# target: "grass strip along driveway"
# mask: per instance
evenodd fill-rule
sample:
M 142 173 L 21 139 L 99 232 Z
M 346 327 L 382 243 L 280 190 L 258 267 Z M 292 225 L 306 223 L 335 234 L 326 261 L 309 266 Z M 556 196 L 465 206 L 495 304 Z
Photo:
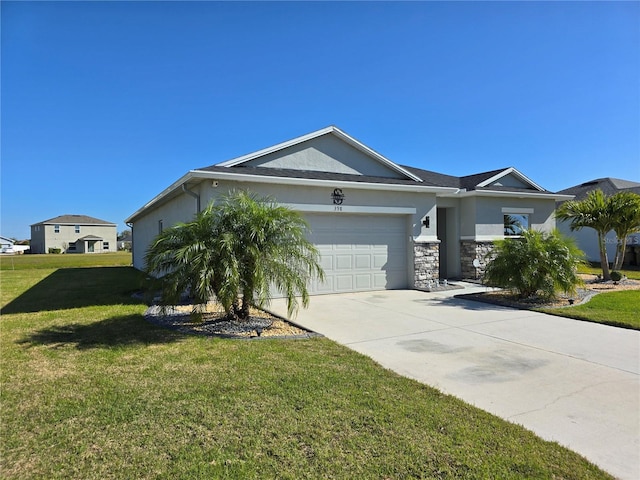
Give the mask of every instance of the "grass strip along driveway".
M 139 286 L 140 274 L 128 266 L 90 267 L 2 270 L 1 354 L 2 408 L 0 464 L 3 478 L 340 478 L 612 478 L 579 455 L 436 390 L 383 369 L 373 361 L 327 339 L 236 341 L 184 335 L 148 324 L 142 316 L 146 306 L 132 300 L 131 293 Z

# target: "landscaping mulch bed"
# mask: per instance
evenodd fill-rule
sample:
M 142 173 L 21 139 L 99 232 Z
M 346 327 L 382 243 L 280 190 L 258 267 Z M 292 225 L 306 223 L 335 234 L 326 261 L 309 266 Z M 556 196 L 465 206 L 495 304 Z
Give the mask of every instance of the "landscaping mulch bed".
M 576 293 L 571 295 L 561 294 L 557 298 L 550 300 L 539 297 L 522 299 L 509 291 L 502 290 L 498 290 L 480 293 L 456 295 L 456 298 L 478 301 L 486 303 L 514 308 L 525 309 L 530 310 L 542 308 L 562 308 L 582 304 L 587 302 L 595 295 L 599 293 L 610 292 L 624 290 L 635 290 L 640 289 L 640 281 L 636 280 L 624 279 L 619 282 L 608 281 L 606 282 L 598 281 L 595 275 L 583 274 L 581 277 L 584 283 L 582 287 L 577 289 Z
M 145 318 L 152 323 L 167 328 L 173 329 L 182 333 L 225 338 L 248 339 L 277 338 L 295 338 L 302 339 L 320 335 L 305 329 L 291 322 L 264 311 L 251 308 L 250 318 L 245 321 L 229 321 L 224 318 L 224 313 L 218 305 L 212 303 L 205 307 L 201 319 L 195 318 L 191 315 L 193 305 L 184 305 L 164 307 L 153 305 L 145 311 Z

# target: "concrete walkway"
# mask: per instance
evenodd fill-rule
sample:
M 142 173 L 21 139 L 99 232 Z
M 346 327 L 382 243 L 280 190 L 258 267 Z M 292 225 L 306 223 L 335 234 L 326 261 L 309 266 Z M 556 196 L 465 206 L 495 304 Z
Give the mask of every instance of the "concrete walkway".
M 311 300 L 309 309 L 300 311 L 295 321 L 308 328 L 370 357 L 385 367 L 456 396 L 469 403 L 529 429 L 545 439 L 556 441 L 583 455 L 617 477 L 632 480 L 640 479 L 640 332 L 452 298 L 455 294 L 485 291 L 484 287 L 460 283 L 466 289 L 435 293 L 406 290 L 315 296 Z M 286 308 L 283 300 L 276 300 L 270 310 L 286 316 Z

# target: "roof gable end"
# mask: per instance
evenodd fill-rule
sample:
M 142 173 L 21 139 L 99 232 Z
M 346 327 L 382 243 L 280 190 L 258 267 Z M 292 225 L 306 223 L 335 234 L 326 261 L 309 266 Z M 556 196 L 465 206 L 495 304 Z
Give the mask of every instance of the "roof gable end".
M 498 172 L 474 186 L 481 188 L 502 187 L 527 189 L 539 191 L 545 191 L 545 189 L 538 185 L 530 179 L 513 167 L 508 168 Z
M 255 167 L 285 170 L 329 173 L 411 180 L 415 182 L 422 182 L 421 178 L 386 158 L 334 126 L 322 129 L 238 158 L 217 164 L 216 167 Z

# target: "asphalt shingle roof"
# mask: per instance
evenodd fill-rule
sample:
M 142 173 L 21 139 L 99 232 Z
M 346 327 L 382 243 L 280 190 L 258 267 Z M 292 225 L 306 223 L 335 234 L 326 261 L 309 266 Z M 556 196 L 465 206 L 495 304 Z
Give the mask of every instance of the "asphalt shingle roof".
M 114 223 L 92 217 L 84 215 L 65 214 L 63 215 L 39 222 L 33 225 L 56 224 L 88 225 L 115 225 Z
M 640 183 L 626 180 L 605 177 L 603 178 L 596 179 L 562 190 L 558 193 L 576 196 L 573 200 L 580 200 L 585 199 L 589 192 L 599 189 L 606 195 L 613 195 L 621 191 L 629 191 L 640 194 Z
M 234 173 L 259 176 L 265 176 L 344 181 L 401 185 L 419 185 L 439 187 L 462 188 L 469 190 L 482 190 L 482 187 L 477 187 L 478 184 L 508 169 L 506 168 L 489 171 L 466 176 L 458 177 L 404 165 L 399 166 L 420 178 L 424 182 L 419 182 L 408 178 L 404 179 L 347 174 L 291 169 L 284 169 L 238 165 L 227 167 L 213 165 L 197 169 L 201 171 L 227 173 Z M 487 189 L 495 191 L 511 191 L 518 192 L 531 190 L 513 187 L 499 187 L 493 186 Z

